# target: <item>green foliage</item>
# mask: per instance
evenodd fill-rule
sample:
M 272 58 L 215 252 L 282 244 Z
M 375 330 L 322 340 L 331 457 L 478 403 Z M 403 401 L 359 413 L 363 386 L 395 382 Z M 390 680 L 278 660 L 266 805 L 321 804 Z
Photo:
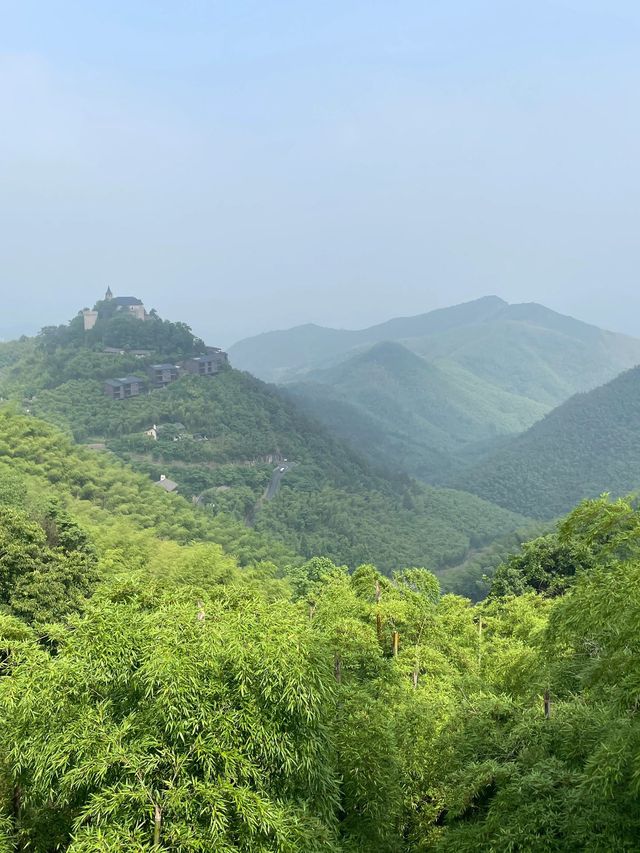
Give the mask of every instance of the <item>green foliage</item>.
M 57 621 L 71 613 L 81 611 L 98 578 L 95 553 L 85 533 L 64 513 L 52 506 L 39 523 L 20 510 L 0 506 L 0 603 L 6 606 L 8 611 L 21 617 L 27 622 L 44 624 Z
M 582 499 L 596 497 L 604 492 L 622 496 L 640 488 L 640 456 L 638 449 L 636 424 L 640 415 L 640 368 L 635 368 L 624 373 L 609 383 L 586 394 L 576 395 L 560 406 L 526 432 L 464 474 L 459 481 L 466 489 L 500 505 L 539 519 L 550 519 L 567 512 Z
M 323 557 L 289 568 L 260 563 L 244 571 L 215 543 L 163 541 L 112 510 L 93 515 L 67 494 L 68 510 L 31 487 L 29 473 L 18 473 L 24 484 L 21 509 L 10 505 L 17 492 L 9 488 L 3 508 L 4 551 L 18 569 L 3 587 L 11 598 L 23 573 L 46 549 L 96 557 L 101 579 L 77 611 L 61 613 L 42 637 L 14 614 L 0 613 L 0 850 L 32 849 L 36 853 L 170 849 L 178 851 L 407 851 L 635 850 L 639 831 L 637 756 L 640 738 L 635 712 L 640 684 L 640 560 L 640 514 L 631 502 L 598 500 L 581 505 L 550 535 L 527 545 L 511 562 L 529 582 L 522 594 L 493 596 L 481 605 L 439 591 L 438 579 L 422 568 L 405 568 L 386 578 L 368 563 L 351 573 Z M 569 571 L 571 553 L 588 553 L 591 562 L 575 573 Z M 550 716 L 543 714 L 544 691 L 551 695 Z
M 68 328 L 45 333 L 37 346 L 13 363 L 3 384 L 7 392 L 21 400 L 35 380 L 41 381 L 39 389 L 25 404 L 31 414 L 46 419 L 84 443 L 100 444 L 155 481 L 164 474 L 176 482 L 183 497 L 194 500 L 215 528 L 219 541 L 247 562 L 247 549 L 232 542 L 240 538 L 240 528 L 248 524 L 253 540 L 279 540 L 288 551 L 307 559 L 321 553 L 352 568 L 369 560 L 388 573 L 403 565 L 428 565 L 436 569 L 464 559 L 470 548 L 479 547 L 521 525 L 521 518 L 460 491 L 440 490 L 419 485 L 400 471 L 380 471 L 301 412 L 287 396 L 249 376 L 230 369 L 212 378 L 186 376 L 166 387 L 125 401 L 115 401 L 103 395 L 102 380 L 116 371 L 140 371 L 145 363 L 132 356 L 109 355 L 83 345 L 75 320 Z M 268 501 L 264 497 L 276 461 L 285 458 L 292 464 L 276 497 Z M 153 423 L 161 427 L 157 441 L 144 434 Z M 272 559 L 262 546 L 258 559 Z M 129 317 L 125 319 L 141 326 L 146 324 Z
M 189 601 L 188 596 L 134 591 L 127 601 L 110 601 L 106 590 L 51 656 L 34 645 L 17 660 L 0 693 L 5 729 L 12 733 L 6 756 L 6 771 L 23 793 L 17 831 L 21 844 L 41 853 L 61 847 L 70 851 L 174 849 L 188 851 L 331 850 L 335 833 L 336 778 L 329 758 L 332 748 L 326 717 L 331 706 L 331 676 L 326 657 L 312 640 L 308 621 L 287 604 L 267 605 L 256 599 Z
M 491 588 L 491 596 L 520 595 L 531 589 L 544 595 L 553 596 L 561 594 L 572 584 L 578 572 L 592 568 L 594 562 L 590 549 L 580 541 L 560 541 L 556 535 L 549 535 L 524 544 L 521 553 L 514 555 L 496 571 Z
M 640 834 L 640 724 L 640 510 L 634 500 L 602 497 L 580 504 L 555 530 L 522 545 L 521 518 L 467 495 L 383 476 L 306 418 L 276 391 L 231 369 L 212 380 L 188 379 L 122 406 L 102 398 L 96 374 L 38 390 L 28 407 L 65 427 L 67 434 L 8 405 L 0 408 L 0 832 L 0 852 L 83 853 L 102 851 L 313 851 L 401 853 L 552 851 L 636 851 Z M 497 567 L 490 596 L 479 604 L 441 591 L 438 578 L 420 566 L 456 560 L 465 583 L 477 583 L 477 569 Z M 0 379 L 21 400 L 46 349 L 42 341 L 0 351 Z M 287 455 L 292 464 L 274 501 L 263 499 L 269 454 Z M 153 486 L 149 476 L 165 472 L 201 491 L 199 505 Z M 51 343 L 51 359 L 97 352 L 73 343 L 77 321 Z M 99 452 L 74 445 L 69 434 L 106 438 L 111 450 Z M 155 442 L 139 433 L 153 422 L 173 425 Z
M 256 521 L 258 530 L 272 533 L 307 558 L 319 553 L 353 567 L 364 561 L 373 562 L 387 573 L 404 565 L 426 565 L 438 567 L 463 559 L 472 544 L 481 545 L 512 527 L 517 527 L 520 520 L 517 516 L 506 517 L 489 504 L 471 500 L 465 493 L 419 486 L 412 496 L 412 508 L 407 510 L 399 499 L 377 492 L 355 492 L 345 489 L 326 486 L 312 489 L 301 482 L 302 472 L 296 469 L 287 478 L 277 501 L 265 505 Z
M 526 526 L 497 538 L 490 544 L 472 549 L 459 564 L 438 571 L 438 577 L 443 591 L 450 592 L 467 597 L 474 601 L 479 601 L 488 595 L 493 577 L 499 566 L 520 549 L 523 543 L 549 531 L 549 526 L 542 524 L 527 524 Z
M 287 387 L 304 409 L 322 421 L 336 433 L 379 463 L 383 461 L 428 482 L 441 482 L 470 457 L 476 458 L 492 446 L 497 437 L 522 431 L 546 413 L 549 407 L 532 400 L 510 394 L 454 365 L 429 363 L 399 344 L 386 342 L 379 344 L 333 368 L 312 372 L 307 381 Z
M 116 519 L 126 519 L 135 529 L 153 531 L 156 536 L 186 544 L 195 540 L 219 543 L 244 565 L 268 560 L 286 563 L 295 561 L 295 555 L 285 547 L 228 516 L 214 516 L 198 509 L 179 496 L 168 495 L 154 485 L 148 478 L 133 472 L 113 456 L 75 446 L 71 440 L 44 422 L 35 418 L 17 415 L 8 408 L 0 409 L 0 483 L 0 500 L 5 488 L 9 499 L 20 499 L 25 490 L 39 497 L 37 503 L 48 497 L 63 498 L 91 525 L 112 525 Z

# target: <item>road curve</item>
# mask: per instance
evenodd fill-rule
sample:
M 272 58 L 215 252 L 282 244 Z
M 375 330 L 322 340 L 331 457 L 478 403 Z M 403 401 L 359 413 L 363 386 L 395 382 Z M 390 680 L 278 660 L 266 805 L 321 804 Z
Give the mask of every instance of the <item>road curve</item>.
M 280 488 L 283 477 L 291 467 L 291 465 L 285 462 L 278 466 L 273 473 L 264 495 L 265 500 L 271 500 L 276 496 Z

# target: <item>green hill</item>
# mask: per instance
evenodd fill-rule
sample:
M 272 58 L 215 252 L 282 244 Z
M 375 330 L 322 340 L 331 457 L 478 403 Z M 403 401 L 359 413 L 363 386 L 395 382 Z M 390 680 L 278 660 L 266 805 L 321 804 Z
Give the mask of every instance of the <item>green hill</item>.
M 510 305 L 494 295 L 474 301 L 408 318 L 397 318 L 382 324 L 358 331 L 327 329 L 316 326 L 297 327 L 287 331 L 271 332 L 241 341 L 230 348 L 234 365 L 266 380 L 282 382 L 304 378 L 310 370 L 332 366 L 362 350 L 384 341 L 396 341 L 432 362 L 451 362 L 509 392 L 553 407 L 575 392 L 591 389 L 640 362 L 640 340 L 606 331 L 533 303 Z
M 501 505 L 539 519 L 549 519 L 566 511 L 582 498 L 597 496 L 605 491 L 620 496 L 640 489 L 640 367 L 623 373 L 612 381 L 588 393 L 573 396 L 522 435 L 510 441 L 508 445 L 470 469 L 456 480 L 457 484 Z
M 358 350 L 380 342 L 416 338 L 441 333 L 456 327 L 464 327 L 485 321 L 502 311 L 506 303 L 497 297 L 486 297 L 479 300 L 409 318 L 399 318 L 362 330 L 338 330 L 309 324 L 282 331 L 269 332 L 240 341 L 229 349 L 234 364 L 266 380 L 273 381 L 283 381 L 303 374 L 310 369 L 338 362 Z
M 476 568 L 499 566 L 489 597 L 477 605 L 454 595 L 441 595 L 436 577 L 409 566 L 384 577 L 370 564 L 351 572 L 319 556 L 304 563 L 274 539 L 158 488 L 109 452 L 79 446 L 57 428 L 9 403 L 0 407 L 0 767 L 0 851 L 50 852 L 193 850 L 424 853 L 476 853 L 480 850 L 589 850 L 634 850 L 640 831 L 637 779 L 640 587 L 640 511 L 629 502 L 587 501 L 547 535 L 518 549 L 519 537 L 504 537 L 490 549 L 477 548 L 459 570 L 473 587 Z M 275 512 L 285 538 L 292 533 L 286 513 L 320 530 L 329 523 L 338 547 L 380 548 L 380 537 L 389 538 L 395 566 L 404 567 L 417 516 L 457 517 L 462 527 L 474 527 L 469 508 L 488 505 L 446 490 L 416 490 L 402 529 L 398 512 L 377 535 L 391 504 L 373 487 L 376 476 L 354 458 L 370 488 L 349 493 L 348 515 L 334 518 L 337 490 L 326 484 Z M 279 431 L 309 424 L 272 390 L 231 369 L 212 379 L 186 378 L 144 399 L 171 412 L 187 403 L 200 418 L 218 410 L 242 424 L 245 407 L 252 412 L 251 429 Z M 29 404 L 47 406 L 59 420 L 77 411 L 80 430 L 116 409 L 97 410 L 90 379 L 71 379 L 56 387 L 38 390 Z M 634 370 L 601 403 L 633 421 L 637 376 Z M 38 359 L 39 346 L 24 341 L 2 362 L 18 388 L 21 356 Z M 312 461 L 324 433 L 320 428 L 305 452 Z M 168 444 L 190 426 L 174 424 Z
M 282 382 L 308 414 L 322 421 L 333 433 L 348 442 L 369 458 L 433 484 L 451 481 L 458 472 L 498 451 L 508 437 L 523 431 L 576 392 L 588 391 L 640 362 L 640 340 L 608 332 L 533 303 L 511 305 L 496 297 L 488 297 L 415 317 L 400 318 L 360 331 L 332 330 L 310 325 L 243 340 L 230 349 L 235 363 L 265 378 Z
M 461 561 L 471 547 L 484 544 L 522 524 L 521 517 L 460 491 L 422 487 L 399 472 L 385 473 L 367 463 L 361 456 L 303 413 L 287 396 L 248 375 L 228 368 L 215 377 L 184 376 L 168 386 L 127 400 L 111 400 L 102 393 L 103 379 L 133 371 L 143 376 L 147 363 L 158 357 L 112 353 L 87 345 L 76 328 L 72 337 L 64 328 L 44 332 L 38 339 L 0 348 L 0 395 L 19 401 L 30 414 L 54 423 L 77 441 L 109 450 L 156 482 L 164 475 L 177 484 L 180 494 L 198 504 L 199 512 L 246 526 L 267 540 L 281 543 L 289 553 L 306 558 L 320 553 L 353 567 L 372 560 L 388 573 L 400 565 L 427 565 L 434 568 Z M 279 491 L 271 501 L 264 498 L 275 468 L 288 459 Z M 143 324 L 132 319 L 127 326 L 128 339 Z M 157 441 L 145 434 L 154 425 L 158 426 Z
M 433 364 L 417 356 L 398 343 L 384 342 L 332 368 L 309 373 L 309 381 L 286 386 L 304 408 L 373 460 L 382 460 L 429 482 L 437 482 L 445 477 L 468 456 L 480 454 L 502 436 L 522 431 L 546 412 L 545 405 L 503 391 L 499 388 L 474 376 L 453 363 Z

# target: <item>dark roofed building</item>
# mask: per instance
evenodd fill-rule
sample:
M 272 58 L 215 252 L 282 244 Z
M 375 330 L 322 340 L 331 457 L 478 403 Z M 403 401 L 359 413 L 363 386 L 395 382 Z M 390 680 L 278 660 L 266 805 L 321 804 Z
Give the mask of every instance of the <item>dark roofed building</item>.
M 110 287 L 108 287 L 105 296 L 105 301 L 115 308 L 116 311 L 123 312 L 127 312 L 139 319 L 145 321 L 146 313 L 143 303 L 139 298 L 131 296 L 122 296 L 114 297 Z
M 129 296 L 121 296 L 119 297 L 112 297 L 110 301 L 112 305 L 123 308 L 143 304 L 141 300 L 135 297 Z
M 155 484 L 166 491 L 170 493 L 176 492 L 178 488 L 178 484 L 165 476 L 166 475 L 161 475 L 160 480 L 155 482 Z
M 228 360 L 226 354 L 221 350 L 210 352 L 205 355 L 200 356 L 189 359 L 185 362 L 184 366 L 187 371 L 192 374 L 205 376 L 210 375 L 214 375 L 220 371 L 222 367 L 226 365 Z
M 139 378 L 135 376 L 129 376 L 121 378 L 107 380 L 104 384 L 104 393 L 112 399 L 121 400 L 140 395 L 144 389 L 144 382 Z
M 153 385 L 158 388 L 164 387 L 179 378 L 180 371 L 178 365 L 166 363 L 164 364 L 154 364 L 149 367 L 148 374 Z

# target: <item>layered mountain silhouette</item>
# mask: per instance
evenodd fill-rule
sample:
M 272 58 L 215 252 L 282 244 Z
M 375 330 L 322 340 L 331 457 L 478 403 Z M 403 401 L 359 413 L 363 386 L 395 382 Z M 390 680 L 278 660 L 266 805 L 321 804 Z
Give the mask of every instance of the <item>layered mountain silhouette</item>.
M 573 394 L 590 390 L 640 362 L 640 340 L 601 329 L 534 303 L 512 305 L 493 295 L 475 301 L 413 317 L 399 318 L 359 331 L 337 330 L 308 325 L 281 332 L 272 332 L 239 342 L 229 351 L 234 364 L 267 380 L 286 385 L 300 405 L 370 457 L 432 482 L 441 482 L 495 450 L 508 438 L 525 430 Z
M 533 303 L 511 305 L 496 296 L 488 296 L 478 300 L 412 317 L 395 319 L 366 329 L 354 331 L 325 328 L 311 324 L 284 331 L 274 331 L 240 341 L 229 350 L 233 364 L 267 381 L 286 382 L 303 379 L 311 370 L 330 367 L 383 341 L 395 341 L 430 361 L 446 360 L 513 393 L 553 406 L 577 391 L 588 390 L 611 379 L 620 372 L 640 362 L 640 340 L 600 329 Z

